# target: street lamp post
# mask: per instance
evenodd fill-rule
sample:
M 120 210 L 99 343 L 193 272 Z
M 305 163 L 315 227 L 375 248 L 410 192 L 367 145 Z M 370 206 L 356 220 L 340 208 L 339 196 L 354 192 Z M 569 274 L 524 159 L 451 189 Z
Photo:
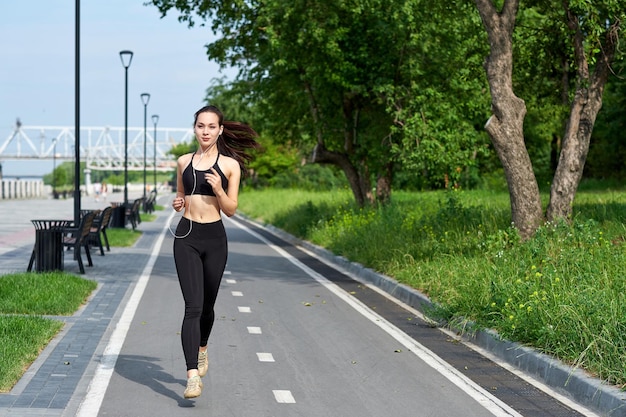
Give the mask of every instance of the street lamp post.
M 147 106 L 149 102 L 150 98 L 150 93 L 141 93 L 141 99 L 144 106 L 144 139 L 143 143 L 144 147 L 143 170 L 143 191 L 144 207 L 145 209 L 146 193 L 146 149 L 147 127 Z
M 57 138 L 53 138 L 52 140 L 53 146 L 53 170 L 52 172 L 53 198 L 56 199 L 58 198 L 56 190 L 56 172 L 55 174 L 56 168 L 56 150 Z
M 156 145 L 157 137 L 157 124 L 159 119 L 159 115 L 155 114 L 151 116 L 154 127 L 153 143 L 154 145 L 153 158 L 153 162 L 154 190 L 157 190 L 156 167 L 156 163 L 157 149 Z
M 129 50 L 124 50 L 119 52 L 120 58 L 125 70 L 125 129 L 124 152 L 124 204 L 128 204 L 128 134 L 128 69 L 131 63 L 133 55 L 133 52 Z

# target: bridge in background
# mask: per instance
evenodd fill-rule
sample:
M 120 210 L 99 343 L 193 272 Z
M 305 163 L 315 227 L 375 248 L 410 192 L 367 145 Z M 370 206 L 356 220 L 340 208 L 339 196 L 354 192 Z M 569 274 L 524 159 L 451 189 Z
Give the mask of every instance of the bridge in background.
M 75 157 L 75 127 L 41 126 L 23 126 L 18 122 L 15 127 L 0 144 L 0 160 L 48 160 L 73 161 Z M 144 170 L 144 148 L 146 169 L 162 171 L 168 171 L 175 167 L 174 157 L 167 153 L 173 146 L 194 141 L 193 128 L 173 128 L 157 127 L 155 140 L 155 130 L 148 127 L 145 133 L 145 147 L 144 143 L 144 128 L 128 127 L 127 156 L 127 170 Z M 80 127 L 80 160 L 86 162 L 86 169 L 124 171 L 125 149 L 125 127 Z

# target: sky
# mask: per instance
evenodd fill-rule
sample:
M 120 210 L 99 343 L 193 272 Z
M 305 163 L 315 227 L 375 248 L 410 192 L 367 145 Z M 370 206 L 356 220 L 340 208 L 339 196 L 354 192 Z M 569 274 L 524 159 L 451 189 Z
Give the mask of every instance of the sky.
M 151 95 L 147 109 L 148 125 L 152 114 L 159 114 L 158 127 L 192 127 L 194 112 L 204 104 L 205 91 L 217 77 L 234 78 L 236 73 L 232 68 L 221 72 L 217 64 L 207 59 L 205 45 L 215 39 L 211 29 L 197 24 L 192 28 L 178 21 L 178 13 L 174 10 L 162 19 L 156 6 L 144 6 L 144 0 L 88 0 L 80 3 L 80 126 L 124 127 L 124 98 L 125 72 L 118 53 L 122 50 L 131 50 L 134 54 L 128 72 L 128 126 L 143 126 L 144 108 L 140 96 L 144 91 Z M 0 141 L 4 141 L 12 133 L 17 118 L 26 126 L 75 126 L 75 0 L 0 0 Z M 4 176 L 18 175 L 29 163 L 3 161 Z

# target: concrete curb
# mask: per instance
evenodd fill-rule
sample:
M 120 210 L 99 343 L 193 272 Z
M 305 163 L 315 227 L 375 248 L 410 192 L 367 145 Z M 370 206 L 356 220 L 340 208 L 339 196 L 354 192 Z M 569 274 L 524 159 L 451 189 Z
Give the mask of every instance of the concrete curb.
M 565 365 L 556 359 L 520 344 L 501 339 L 495 332 L 487 330 L 477 330 L 470 335 L 466 329 L 463 333 L 464 339 L 491 353 L 500 359 L 538 380 L 566 397 L 607 417 L 626 417 L 626 393 L 613 386 L 604 385 L 599 379 L 591 377 L 582 370 Z M 322 258 L 340 267 L 364 282 L 372 284 L 401 301 L 420 310 L 425 306 L 431 306 L 432 302 L 428 297 L 416 290 L 363 266 L 306 241 L 301 240 L 271 225 L 261 224 L 243 215 L 237 214 L 242 218 L 263 228 L 289 243 L 300 246 Z

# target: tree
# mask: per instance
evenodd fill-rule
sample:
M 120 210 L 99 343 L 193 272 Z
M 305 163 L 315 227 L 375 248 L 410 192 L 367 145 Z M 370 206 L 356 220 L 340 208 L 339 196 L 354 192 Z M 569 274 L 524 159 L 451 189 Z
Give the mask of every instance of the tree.
M 408 36 L 403 52 L 403 81 L 390 86 L 386 92 L 388 111 L 394 116 L 394 124 L 402 139 L 393 144 L 394 157 L 415 176 L 419 172 L 427 185 L 447 187 L 463 182 L 468 186 L 470 172 L 477 168 L 484 157 L 490 154 L 489 140 L 483 128 L 489 102 L 488 87 L 480 64 L 488 50 L 485 34 L 481 27 L 480 18 L 473 3 L 460 1 L 450 2 L 427 2 L 420 0 L 409 0 L 402 3 L 395 20 Z
M 573 200 L 583 172 L 594 124 L 601 108 L 604 88 L 610 73 L 619 39 L 618 34 L 621 23 L 626 16 L 626 1 L 601 1 L 595 2 L 563 1 L 563 7 L 574 53 L 572 68 L 576 70 L 574 96 L 571 102 L 570 113 L 563 137 L 563 143 L 557 168 L 551 188 L 547 217 L 550 220 L 571 215 Z
M 518 229 L 521 235 L 527 237 L 532 234 L 541 223 L 543 218 L 539 189 L 532 167 L 531 161 L 524 143 L 523 125 L 526 109 L 524 101 L 515 95 L 512 82 L 513 70 L 512 40 L 519 0 L 505 0 L 502 10 L 498 12 L 491 0 L 475 0 L 487 33 L 491 52 L 485 63 L 485 67 L 492 97 L 492 114 L 485 126 L 503 166 L 509 190 L 511 204 L 512 222 Z
M 625 114 L 626 104 L 626 78 L 624 78 L 625 62 L 621 61 L 613 67 L 617 76 L 610 79 L 603 98 L 603 108 L 598 117 L 590 145 L 590 149 L 585 169 L 585 177 L 611 179 L 623 183 L 626 178 L 626 118 Z
M 152 0 L 163 14 L 176 7 L 182 14 L 180 19 L 193 26 L 195 13 L 202 20 L 212 19 L 212 29 L 222 35 L 207 47 L 208 56 L 224 65 L 239 66 L 239 82 L 246 84 L 250 93 L 248 98 L 263 117 L 262 126 L 274 135 L 280 135 L 287 141 L 305 141 L 311 152 L 311 161 L 336 165 L 343 170 L 358 205 L 388 198 L 393 174 L 391 117 L 387 112 L 380 90 L 397 80 L 406 34 L 399 31 L 394 21 L 394 3 L 381 0 L 350 0 L 346 1 L 324 0 L 309 1 L 273 0 L 258 4 L 233 1 L 199 1 Z M 377 181 L 377 196 L 373 194 L 372 179 Z
M 548 15 L 559 18 L 566 29 L 559 38 L 563 46 L 572 51 L 571 57 L 563 68 L 566 76 L 569 68 L 575 69 L 575 75 L 563 85 L 572 83 L 574 87 L 570 102 L 570 110 L 566 125 L 556 171 L 551 185 L 550 200 L 546 214 L 548 219 L 567 218 L 571 215 L 572 205 L 582 174 L 593 126 L 602 103 L 602 95 L 616 51 L 619 30 L 626 6 L 625 1 L 586 1 L 562 0 L 562 9 L 555 9 L 552 2 L 537 1 L 528 3 Z M 520 0 L 500 0 L 500 8 L 491 0 L 474 0 L 488 36 L 490 52 L 485 64 L 492 100 L 492 115 L 485 126 L 504 168 L 510 193 L 512 220 L 524 238 L 529 238 L 544 219 L 538 186 L 524 141 L 523 126 L 526 110 L 525 101 L 515 95 L 513 88 L 513 36 Z

